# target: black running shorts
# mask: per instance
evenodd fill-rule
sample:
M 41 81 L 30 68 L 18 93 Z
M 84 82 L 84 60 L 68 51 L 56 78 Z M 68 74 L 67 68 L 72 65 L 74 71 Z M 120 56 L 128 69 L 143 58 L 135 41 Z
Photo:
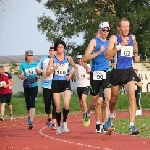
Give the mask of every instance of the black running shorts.
M 9 94 L 0 94 L 0 102 L 3 103 L 8 103 L 6 104 L 11 105 L 11 101 L 12 93 L 7 93 Z
M 109 80 L 111 85 L 114 86 L 120 85 L 124 85 L 133 80 L 135 80 L 135 73 L 133 69 L 134 68 L 131 68 L 127 69 L 113 69 L 110 73 L 110 75 Z
M 110 72 L 106 72 L 106 79 L 98 80 L 93 80 L 93 72 L 91 72 L 90 75 L 90 86 L 91 84 L 90 89 L 90 94 L 93 96 L 95 96 L 99 94 L 100 87 L 103 89 L 110 88 L 111 86 L 109 80 L 109 76 Z
M 90 86 L 85 86 L 87 87 L 77 87 L 77 92 L 79 100 L 83 99 L 82 98 L 82 94 L 88 95 L 90 88 Z
M 71 92 L 71 88 L 70 81 L 64 80 L 54 80 L 53 79 L 51 88 L 53 93 L 59 93 L 63 92 L 67 90 L 70 90 Z

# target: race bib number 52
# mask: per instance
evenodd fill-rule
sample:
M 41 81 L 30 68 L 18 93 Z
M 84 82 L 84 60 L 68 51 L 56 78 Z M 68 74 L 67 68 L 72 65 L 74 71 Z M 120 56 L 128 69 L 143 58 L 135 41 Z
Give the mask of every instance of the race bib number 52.
M 121 49 L 121 56 L 130 57 L 134 56 L 133 55 L 133 46 L 123 46 Z
M 93 80 L 101 80 L 106 79 L 106 72 L 102 71 L 94 71 L 93 74 Z

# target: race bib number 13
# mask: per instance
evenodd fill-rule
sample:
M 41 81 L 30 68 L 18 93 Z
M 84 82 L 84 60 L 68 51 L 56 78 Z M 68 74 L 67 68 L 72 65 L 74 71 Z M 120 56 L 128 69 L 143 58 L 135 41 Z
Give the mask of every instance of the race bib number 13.
M 102 71 L 94 71 L 93 74 L 93 80 L 101 80 L 106 79 L 106 72 Z
M 121 56 L 130 57 L 134 56 L 133 55 L 133 46 L 123 46 L 121 49 Z

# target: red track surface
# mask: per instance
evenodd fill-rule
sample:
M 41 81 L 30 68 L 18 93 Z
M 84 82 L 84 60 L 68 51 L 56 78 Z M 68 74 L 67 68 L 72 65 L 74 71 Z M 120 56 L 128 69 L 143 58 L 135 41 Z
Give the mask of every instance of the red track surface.
M 84 127 L 81 122 L 81 115 L 70 115 L 68 119 L 68 126 L 70 130 L 70 132 L 68 133 L 64 133 L 60 135 L 56 135 L 56 132 L 45 126 L 45 123 L 46 117 L 36 117 L 34 122 L 34 126 L 35 125 L 33 130 L 28 130 L 27 125 L 27 121 L 25 118 L 21 119 L 16 119 L 12 121 L 6 120 L 4 122 L 0 122 L 0 150 L 11 150 L 9 149 L 16 150 L 46 150 L 50 149 L 55 150 L 93 150 L 97 149 L 104 150 L 150 150 L 150 139 L 143 138 L 139 138 L 134 136 L 124 135 L 114 133 L 111 135 L 98 134 L 94 133 L 95 129 L 95 123 L 94 116 L 91 117 L 91 123 L 89 127 Z M 117 112 L 117 117 L 115 118 L 123 118 L 128 117 L 128 116 L 127 112 Z M 144 115 L 150 114 L 149 110 L 148 112 L 143 112 Z

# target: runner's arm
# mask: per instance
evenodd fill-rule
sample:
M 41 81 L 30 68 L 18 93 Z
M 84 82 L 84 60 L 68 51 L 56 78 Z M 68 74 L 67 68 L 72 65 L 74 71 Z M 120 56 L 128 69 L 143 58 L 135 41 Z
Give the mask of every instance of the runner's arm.
M 112 35 L 109 39 L 108 47 L 106 52 L 106 56 L 104 56 L 108 59 L 109 59 L 116 55 L 117 51 L 118 51 L 116 47 L 115 47 L 117 43 L 117 39 L 115 35 Z
M 134 54 L 138 54 L 138 45 L 136 40 L 135 35 L 130 35 L 132 36 L 133 44 L 133 52 Z
M 85 52 L 84 59 L 83 57 L 83 62 L 86 62 L 96 57 L 101 54 L 101 51 L 98 51 L 92 54 L 92 51 L 95 49 L 96 45 L 96 40 L 94 39 L 92 39 L 89 44 Z
M 75 75 L 75 74 L 78 70 L 78 69 L 71 56 L 68 56 L 68 58 L 70 65 L 74 68 L 72 72 L 71 71 L 71 75 Z
M 57 64 L 54 68 L 54 59 L 52 57 L 49 61 L 48 66 L 46 70 L 46 76 L 50 76 L 58 67 Z

